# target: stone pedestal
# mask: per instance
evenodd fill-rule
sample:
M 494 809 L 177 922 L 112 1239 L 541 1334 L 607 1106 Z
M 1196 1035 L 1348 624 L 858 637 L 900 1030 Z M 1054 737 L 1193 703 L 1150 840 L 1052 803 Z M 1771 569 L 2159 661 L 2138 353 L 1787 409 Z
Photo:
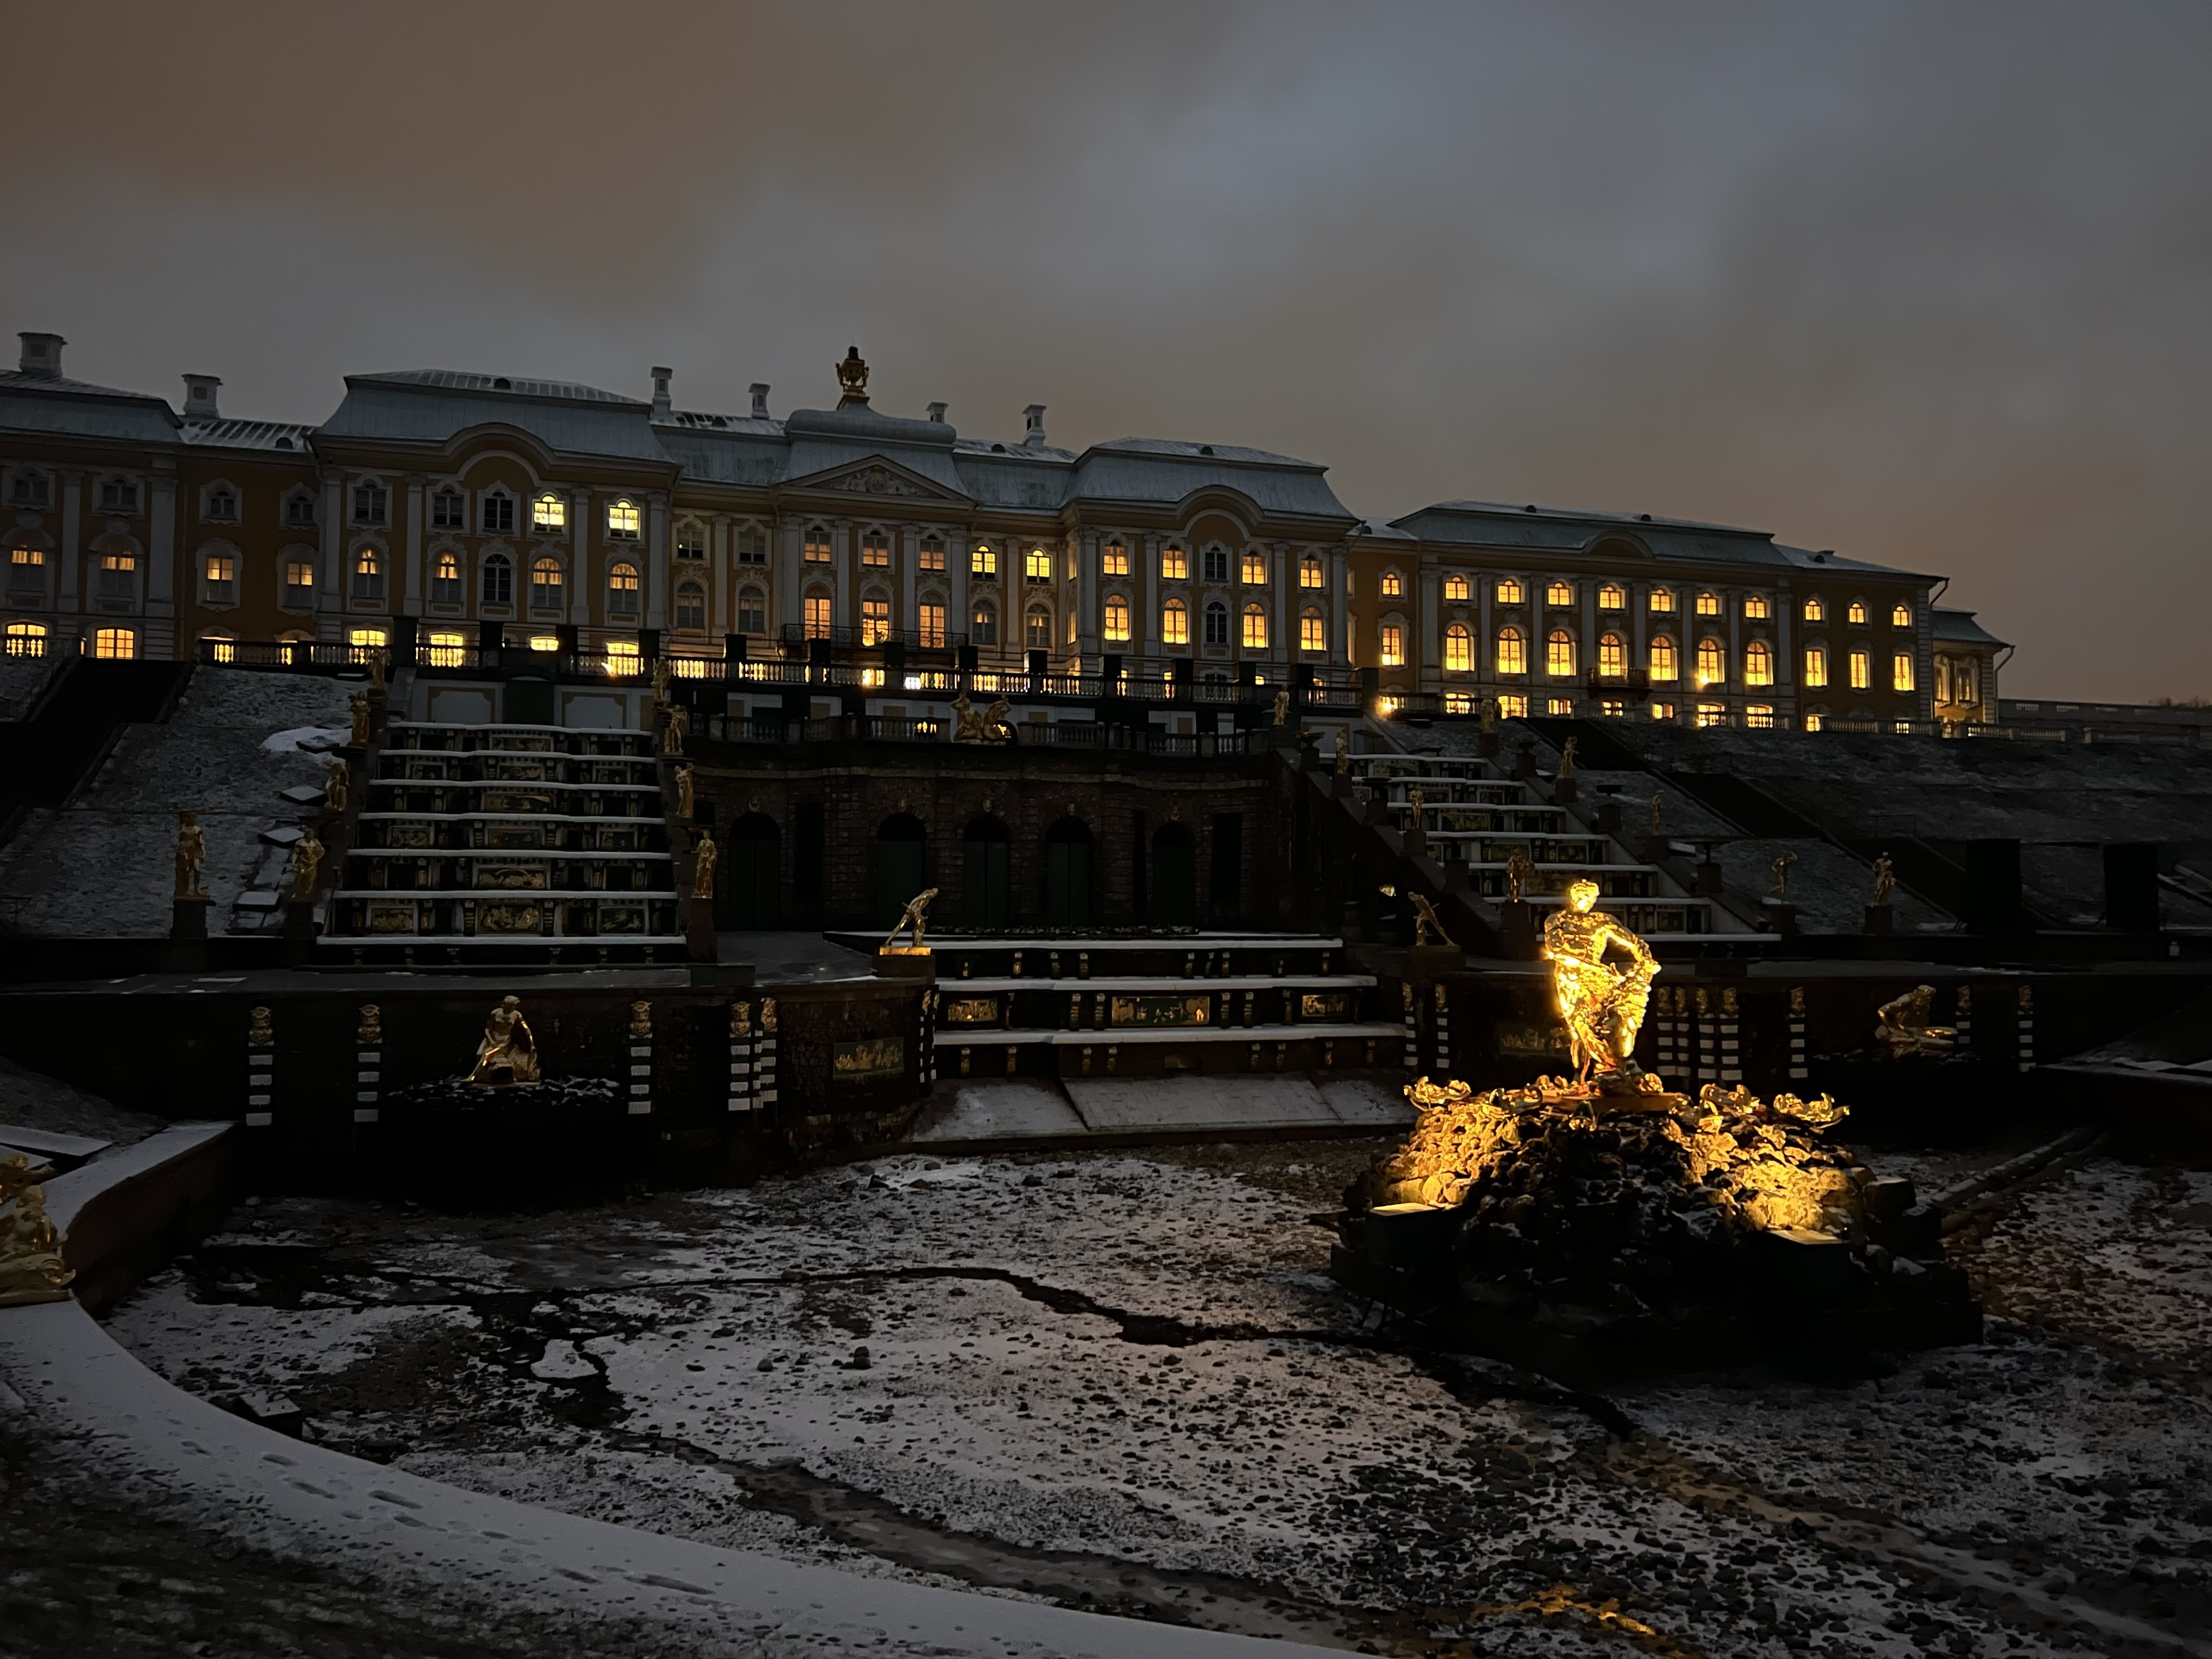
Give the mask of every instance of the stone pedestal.
M 1501 742 L 1499 734 L 1495 732 L 1486 732 L 1477 734 L 1477 757 L 1487 760 L 1495 760 L 1501 751 Z
M 316 937 L 318 930 L 314 917 L 313 901 L 287 898 L 284 902 L 283 937 L 289 940 L 311 940 Z
M 690 905 L 685 929 L 687 961 L 712 963 L 716 959 L 718 941 L 711 901 L 694 901 Z
M 1425 831 L 1418 826 L 1403 832 L 1402 842 L 1403 855 L 1409 859 L 1426 856 L 1426 839 Z
M 1432 944 L 1411 946 L 1407 951 L 1407 959 L 1408 969 L 1418 976 L 1431 978 L 1446 973 L 1460 971 L 1465 968 L 1465 951 L 1455 945 Z
M 921 948 L 907 945 L 880 948 L 876 955 L 874 972 L 879 977 L 910 980 L 924 982 L 933 982 L 935 979 L 933 952 L 925 946 Z
M 1594 817 L 1593 826 L 1600 834 L 1618 835 L 1622 830 L 1622 816 L 1621 808 L 1618 800 L 1607 799 L 1601 802 Z
M 1577 780 L 1571 776 L 1555 779 L 1553 795 L 1554 804 L 1564 806 L 1574 804 L 1578 797 Z
M 1503 930 L 1506 952 L 1509 957 L 1518 960 L 1534 960 L 1537 953 L 1537 934 L 1534 909 L 1524 900 L 1508 900 L 1502 906 L 1504 922 Z
M 1863 932 L 1870 935 L 1888 935 L 1893 932 L 1892 906 L 1885 904 L 1868 904 L 1864 908 Z
M 1724 887 L 1723 868 L 1717 861 L 1708 859 L 1699 861 L 1694 867 L 1695 882 L 1694 890 L 1698 896 L 1719 896 Z
M 1668 839 L 1660 836 L 1646 836 L 1638 845 L 1638 856 L 1644 862 L 1655 864 L 1662 863 L 1673 855 L 1673 849 Z
M 1761 901 L 1766 929 L 1779 935 L 1791 935 L 1797 932 L 1796 907 L 1786 901 L 1770 897 Z
M 209 897 L 202 896 L 195 897 L 175 897 L 173 902 L 173 914 L 169 938 L 173 941 L 202 941 L 207 938 L 207 917 L 210 902 Z

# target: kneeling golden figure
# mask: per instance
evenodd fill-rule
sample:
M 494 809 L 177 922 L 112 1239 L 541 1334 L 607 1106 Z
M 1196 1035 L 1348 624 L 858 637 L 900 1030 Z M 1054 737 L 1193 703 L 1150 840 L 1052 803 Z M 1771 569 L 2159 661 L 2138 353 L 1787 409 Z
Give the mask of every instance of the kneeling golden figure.
M 1596 883 L 1584 877 L 1568 884 L 1564 905 L 1546 921 L 1543 953 L 1551 964 L 1556 1010 L 1565 1027 L 1578 1078 L 1632 1077 L 1640 1071 L 1632 1058 L 1647 1006 L 1650 985 L 1661 969 L 1646 943 L 1609 915 L 1594 908 L 1600 891 Z M 1629 959 L 1625 968 L 1605 960 L 1608 949 L 1617 949 Z
M 540 1081 L 538 1058 L 530 1028 L 520 1012 L 519 998 L 509 994 L 488 1017 L 484 1034 L 477 1049 L 477 1064 L 468 1081 L 485 1086 Z

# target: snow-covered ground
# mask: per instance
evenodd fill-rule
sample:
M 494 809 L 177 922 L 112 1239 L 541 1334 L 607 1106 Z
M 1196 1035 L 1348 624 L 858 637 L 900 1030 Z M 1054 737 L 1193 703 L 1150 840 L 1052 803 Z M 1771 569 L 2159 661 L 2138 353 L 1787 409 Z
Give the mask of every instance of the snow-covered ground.
M 2212 1177 L 2094 1163 L 2028 1193 L 1960 1248 L 1995 1317 L 1985 1344 L 1917 1356 L 1882 1382 L 1825 1389 L 1772 1377 L 1701 1379 L 1587 1399 L 1497 1368 L 1403 1351 L 1324 1276 L 1329 1233 L 1313 1224 L 1379 1142 L 889 1161 L 760 1185 L 539 1216 L 460 1218 L 362 1203 L 264 1201 L 118 1310 L 110 1329 L 151 1366 L 198 1393 L 282 1392 L 304 1409 L 312 1437 L 446 1481 L 595 1517 L 812 1563 L 1370 1651 L 1540 1656 L 1603 1649 L 1719 1656 L 2211 1652 L 2212 1485 L 2203 1377 L 2212 1323 Z

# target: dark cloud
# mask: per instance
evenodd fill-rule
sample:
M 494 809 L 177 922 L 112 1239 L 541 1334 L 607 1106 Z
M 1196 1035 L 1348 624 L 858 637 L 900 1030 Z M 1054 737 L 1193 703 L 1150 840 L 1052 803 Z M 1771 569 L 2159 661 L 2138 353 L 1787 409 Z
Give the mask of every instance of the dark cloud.
M 1033 399 L 1069 444 L 1136 432 L 1250 442 L 1327 460 L 1346 501 L 1378 514 L 1463 495 L 1648 510 L 1756 524 L 1791 540 L 1951 574 L 1952 597 L 2021 645 L 2011 690 L 2110 696 L 2212 693 L 2193 622 L 2212 599 L 2197 482 L 2212 431 L 2212 106 L 2199 88 L 2212 18 L 2201 5 L 508 5 L 17 7 L 11 23 L 10 161 L 0 188 L 14 249 L 0 270 L 9 326 L 58 328 L 79 374 L 165 390 L 185 368 L 223 374 L 231 409 L 312 420 L 329 411 L 344 370 L 441 364 L 572 376 L 641 392 L 648 364 L 674 363 L 680 402 L 728 409 L 764 378 L 778 410 L 830 395 L 829 361 L 858 340 L 891 408 L 947 398 L 965 428 L 1010 433 Z

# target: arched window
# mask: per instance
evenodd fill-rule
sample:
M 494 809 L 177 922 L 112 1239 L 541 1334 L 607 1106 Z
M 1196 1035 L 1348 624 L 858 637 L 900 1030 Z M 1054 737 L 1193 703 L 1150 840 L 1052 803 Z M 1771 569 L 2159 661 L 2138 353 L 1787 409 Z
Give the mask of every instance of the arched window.
M 1227 549 L 1217 544 L 1205 548 L 1202 554 L 1202 577 L 1207 582 L 1227 582 L 1231 574 L 1231 557 Z
M 1598 606 L 1601 611 L 1620 611 L 1626 610 L 1627 599 L 1626 591 L 1618 584 L 1608 582 L 1601 586 L 1598 593 Z
M 706 527 L 696 520 L 688 520 L 679 524 L 676 530 L 673 552 L 676 558 L 689 561 L 703 561 L 708 556 L 708 535 Z
M 1227 606 L 1219 601 L 1207 603 L 1204 613 L 1205 644 L 1225 646 L 1230 643 L 1230 615 Z
M 1053 643 L 1051 611 L 1042 607 L 1033 607 L 1027 611 L 1025 617 L 1025 645 L 1028 649 L 1049 649 Z
M 514 499 L 501 490 L 495 489 L 486 494 L 482 503 L 482 529 L 484 534 L 511 534 L 514 528 Z
M 1264 586 L 1267 580 L 1267 562 L 1264 555 L 1257 550 L 1247 550 L 1241 556 L 1240 580 L 1243 585 Z
M 1765 597 L 1759 595 L 1747 595 L 1742 601 L 1742 616 L 1747 620 L 1759 621 L 1767 620 L 1770 616 L 1770 604 Z
M 918 631 L 920 646 L 924 649 L 940 650 L 945 647 L 945 629 L 946 607 L 940 598 L 925 597 L 918 605 Z
M 998 574 L 998 556 L 996 549 L 989 543 L 978 543 L 972 550 L 970 556 L 970 574 L 976 577 L 994 579 Z
M 1401 666 L 1405 663 L 1404 625 L 1396 622 L 1386 622 L 1379 628 L 1379 663 L 1384 666 Z
M 447 485 L 434 492 L 431 499 L 431 523 L 433 528 L 459 530 L 466 529 L 465 499 L 458 489 Z
M 126 628 L 101 628 L 94 631 L 93 655 L 98 659 L 118 660 L 135 659 L 137 654 L 137 641 L 135 631 Z
M 1698 641 L 1696 653 L 1696 681 L 1699 687 L 1723 684 L 1729 676 L 1725 645 L 1717 638 L 1707 636 Z
M 1744 650 L 1743 680 L 1746 686 L 1765 686 L 1772 684 L 1774 680 L 1773 660 L 1771 647 L 1764 641 L 1754 641 L 1747 644 Z
M 832 599 L 828 592 L 816 587 L 805 595 L 802 601 L 804 638 L 810 640 L 831 638 L 833 627 Z
M 998 643 L 998 612 L 994 605 L 988 601 L 977 603 L 974 608 L 971 624 L 975 644 L 980 647 L 995 647 Z
M 567 528 L 567 504 L 561 495 L 550 491 L 540 494 L 533 500 L 532 519 L 533 531 L 541 533 L 559 533 Z
M 676 590 L 675 625 L 678 629 L 704 631 L 707 626 L 707 598 L 703 586 L 696 582 L 687 581 L 679 584 Z
M 748 635 L 763 635 L 767 633 L 767 599 L 763 590 L 755 586 L 748 586 L 741 590 L 738 597 L 737 628 L 739 633 Z
M 640 510 L 635 502 L 626 498 L 619 498 L 609 503 L 606 511 L 606 533 L 611 539 L 635 540 L 640 538 L 641 520 Z
M 1847 620 L 1850 626 L 1867 626 L 1869 616 L 1869 608 L 1863 600 L 1853 599 L 1847 607 Z
M 1247 605 L 1243 610 L 1242 620 L 1242 647 L 1249 650 L 1265 649 L 1268 643 L 1268 629 L 1266 612 L 1261 605 L 1255 603 Z
M 383 562 L 379 550 L 369 545 L 356 550 L 354 568 L 352 594 L 355 599 L 372 601 L 383 599 L 385 589 Z
M 1108 642 L 1118 644 L 1127 643 L 1131 636 L 1131 616 L 1129 602 L 1124 596 L 1116 594 L 1108 596 L 1103 607 L 1103 638 Z
M 1910 606 L 1901 602 L 1893 606 L 1891 619 L 1891 626 L 1899 629 L 1910 629 L 1913 624 L 1912 612 Z
M 1471 598 L 1471 585 L 1466 574 L 1455 573 L 1446 576 L 1443 585 L 1443 597 L 1448 602 L 1468 602 Z
M 1188 574 L 1188 555 L 1186 550 L 1176 544 L 1170 544 L 1162 549 L 1160 554 L 1160 575 L 1163 580 L 1187 580 Z
M 1655 587 L 1650 592 L 1649 598 L 1649 610 L 1656 614 L 1673 614 L 1677 609 L 1677 598 L 1672 590 Z
M 1163 605 L 1161 618 L 1161 641 L 1164 645 L 1187 645 L 1189 641 L 1188 606 L 1182 599 L 1169 599 Z
M 1101 546 L 1101 574 L 1111 577 L 1126 577 L 1131 573 L 1127 545 L 1118 538 L 1110 538 Z
M 921 538 L 918 546 L 919 568 L 925 572 L 942 573 L 947 569 L 945 544 L 941 538 L 934 534 L 927 534 Z
M 1608 632 L 1601 635 L 1598 644 L 1598 672 L 1603 678 L 1625 678 L 1627 672 L 1626 649 L 1622 637 L 1617 633 Z
M 807 527 L 802 537 L 802 552 L 804 562 L 829 564 L 833 559 L 832 545 L 830 531 L 825 526 L 815 525 Z
M 1501 675 L 1525 675 L 1528 671 L 1526 641 L 1521 630 L 1516 627 L 1509 625 L 1499 629 L 1497 636 L 1496 672 Z
M 872 528 L 864 532 L 861 543 L 861 565 L 871 568 L 887 568 L 890 562 L 890 542 L 887 533 L 880 528 Z
M 488 605 L 505 606 L 513 603 L 514 572 L 512 562 L 505 554 L 494 553 L 485 558 L 482 569 L 481 593 L 483 603 Z
M 617 562 L 610 567 L 608 575 L 609 606 L 612 612 L 627 616 L 635 616 L 640 605 L 641 582 L 637 568 L 625 562 Z
M 211 522 L 234 522 L 238 516 L 238 496 L 228 485 L 218 485 L 210 489 L 206 495 L 204 517 Z
M 1871 687 L 1871 653 L 1864 647 L 1856 647 L 1849 652 L 1848 661 L 1850 688 L 1855 690 L 1866 690 Z
M 1525 591 L 1522 583 L 1516 578 L 1499 578 L 1495 586 L 1495 602 L 1502 605 L 1517 605 L 1525 602 Z
M 1566 581 L 1556 580 L 1548 584 L 1546 592 L 1546 602 L 1548 606 L 1563 608 L 1573 606 L 1576 596 L 1573 586 Z
M 1048 583 L 1053 579 L 1052 558 L 1048 550 L 1032 547 L 1024 556 L 1024 573 L 1027 581 L 1038 584 Z
M 1327 627 L 1323 613 L 1319 609 L 1309 608 L 1302 613 L 1300 625 L 1300 649 L 1312 653 L 1327 651 Z
M 1826 688 L 1829 683 L 1828 675 L 1827 651 L 1824 645 L 1813 645 L 1807 647 L 1804 653 L 1803 683 L 1809 689 Z
M 434 568 L 430 597 L 434 603 L 458 605 L 463 600 L 461 569 L 459 557 L 452 551 L 444 551 L 437 556 Z M 307 586 L 312 586 L 312 569 L 310 566 Z
M 46 585 L 46 561 L 45 550 L 38 546 L 18 543 L 10 549 L 9 578 L 10 589 L 35 591 L 42 593 Z
M 1825 603 L 1819 596 L 1809 598 L 1805 601 L 1802 611 L 1803 619 L 1808 623 L 1823 623 L 1826 618 Z
M 558 560 L 548 556 L 542 556 L 532 562 L 531 575 L 531 606 L 536 609 L 557 609 L 562 604 L 564 579 L 562 568 Z
M 1723 614 L 1721 597 L 1713 592 L 1701 592 L 1696 596 L 1695 612 L 1701 617 L 1717 617 Z
M 1571 635 L 1564 629 L 1554 629 L 1549 635 L 1547 641 L 1547 672 L 1549 677 L 1556 678 L 1571 678 L 1577 673 L 1575 641 Z
M 236 601 L 236 557 L 219 547 L 204 552 L 202 562 L 205 600 L 211 605 L 230 605 Z
M 47 653 L 48 633 L 45 624 L 17 620 L 6 624 L 4 635 L 4 654 L 12 657 L 43 657 Z
M 1472 635 L 1465 624 L 1455 623 L 1447 628 L 1444 636 L 1444 667 L 1447 672 L 1464 672 L 1472 671 L 1474 667 Z
M 1648 649 L 1649 678 L 1654 683 L 1673 683 L 1679 678 L 1679 660 L 1675 641 L 1666 635 L 1652 638 Z
M 1300 565 L 1300 585 L 1304 589 L 1318 590 L 1327 586 L 1326 571 L 1322 561 L 1317 556 L 1309 555 L 1302 560 Z
M 1402 597 L 1404 589 L 1403 579 L 1400 572 L 1395 569 L 1385 570 L 1381 578 L 1380 593 L 1382 597 L 1388 599 Z
M 1913 691 L 1916 688 L 1915 658 L 1910 652 L 1899 652 L 1893 655 L 1893 690 L 1901 693 Z
M 865 647 L 882 644 L 890 635 L 890 609 L 888 597 L 879 592 L 872 592 L 863 596 L 860 606 L 861 642 Z M 701 607 L 703 614 L 703 595 Z

